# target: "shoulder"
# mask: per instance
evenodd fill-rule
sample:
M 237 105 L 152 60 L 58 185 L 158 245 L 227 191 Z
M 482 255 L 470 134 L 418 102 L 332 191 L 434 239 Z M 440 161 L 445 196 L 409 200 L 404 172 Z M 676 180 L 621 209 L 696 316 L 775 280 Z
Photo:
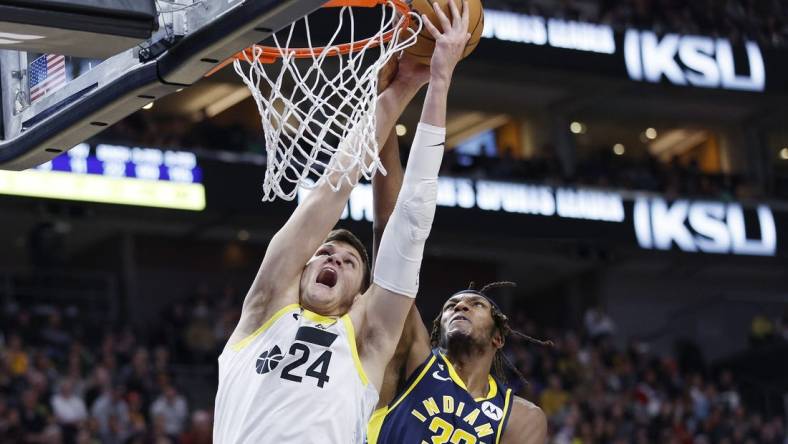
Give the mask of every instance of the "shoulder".
M 510 415 L 502 441 L 503 444 L 542 444 L 546 443 L 547 427 L 547 420 L 545 415 L 541 408 L 529 401 L 518 396 L 514 396 L 512 400 L 512 406 Z

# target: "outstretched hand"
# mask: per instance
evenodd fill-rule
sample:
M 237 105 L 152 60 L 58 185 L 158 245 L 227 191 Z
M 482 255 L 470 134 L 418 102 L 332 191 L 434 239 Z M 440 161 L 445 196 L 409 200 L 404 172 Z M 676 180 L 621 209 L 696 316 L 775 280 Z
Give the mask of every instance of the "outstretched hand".
M 425 27 L 435 40 L 436 44 L 431 63 L 431 82 L 438 81 L 448 84 L 451 80 L 456 65 L 461 59 L 471 35 L 468 31 L 470 18 L 468 0 L 463 1 L 463 9 L 461 13 L 453 0 L 449 0 L 449 7 L 452 17 L 450 21 L 437 2 L 432 4 L 442 30 L 437 28 L 426 15 L 422 15 Z

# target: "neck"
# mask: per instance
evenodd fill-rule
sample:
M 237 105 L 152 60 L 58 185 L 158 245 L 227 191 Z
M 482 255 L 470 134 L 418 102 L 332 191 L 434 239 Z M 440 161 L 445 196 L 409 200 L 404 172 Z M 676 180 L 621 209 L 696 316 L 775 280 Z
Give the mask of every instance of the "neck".
M 331 317 L 339 317 L 345 314 L 347 310 L 343 311 L 343 307 L 339 307 L 334 303 L 319 303 L 323 301 L 312 301 L 307 298 L 302 298 L 300 302 L 301 307 L 304 309 L 322 316 Z
M 489 391 L 489 381 L 488 376 L 491 371 L 495 350 L 486 350 L 478 349 L 472 350 L 450 347 L 446 352 L 447 357 L 451 363 L 458 375 L 465 384 L 470 394 L 475 398 L 485 397 Z

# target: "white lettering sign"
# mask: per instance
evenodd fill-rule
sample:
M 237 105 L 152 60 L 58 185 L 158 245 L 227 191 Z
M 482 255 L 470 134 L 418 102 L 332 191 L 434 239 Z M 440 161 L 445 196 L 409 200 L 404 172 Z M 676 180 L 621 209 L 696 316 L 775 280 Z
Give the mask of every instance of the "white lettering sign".
M 622 195 L 617 193 L 592 190 L 581 190 L 562 188 L 556 190 L 547 186 L 487 181 L 479 181 L 475 183 L 470 179 L 452 178 L 441 178 L 439 182 L 437 204 L 441 207 L 470 209 L 474 208 L 484 211 L 543 216 L 556 216 L 564 218 L 611 222 L 620 223 L 625 221 L 625 213 Z M 343 214 L 342 219 L 349 218 L 356 221 L 373 221 L 373 206 L 372 187 L 367 184 L 358 184 L 352 193 L 348 205 Z M 297 201 L 302 202 L 310 191 L 300 188 Z
M 615 34 L 611 26 L 581 22 L 552 19 L 546 20 L 542 17 L 503 11 L 491 10 L 485 10 L 485 26 L 482 36 L 486 38 L 537 45 L 541 46 L 546 45 L 557 48 L 608 54 L 614 54 L 616 50 Z
M 733 203 L 677 201 L 671 204 L 660 198 L 637 198 L 634 207 L 634 226 L 637 240 L 640 247 L 646 249 L 669 250 L 675 245 L 682 251 L 689 252 L 766 256 L 775 256 L 777 243 L 775 222 L 770 208 L 765 205 L 759 205 L 756 211 L 760 233 L 760 239 L 751 239 L 747 237 L 743 209 L 740 204 Z
M 728 39 L 674 34 L 667 34 L 661 38 L 651 31 L 628 30 L 625 35 L 624 46 L 625 61 L 629 77 L 634 80 L 658 83 L 663 77 L 675 85 L 750 91 L 764 91 L 766 83 L 765 64 L 760 48 L 755 42 L 747 41 L 745 45 L 749 68 L 749 74 L 737 74 L 732 45 Z

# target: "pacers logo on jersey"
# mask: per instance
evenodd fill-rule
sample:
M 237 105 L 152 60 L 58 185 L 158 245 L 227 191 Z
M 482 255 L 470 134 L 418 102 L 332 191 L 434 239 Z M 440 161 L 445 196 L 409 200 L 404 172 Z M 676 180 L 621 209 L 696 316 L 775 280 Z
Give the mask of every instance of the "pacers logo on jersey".
M 256 372 L 259 374 L 265 374 L 276 369 L 279 363 L 284 357 L 279 347 L 275 346 L 270 350 L 264 351 L 258 358 L 256 362 Z

